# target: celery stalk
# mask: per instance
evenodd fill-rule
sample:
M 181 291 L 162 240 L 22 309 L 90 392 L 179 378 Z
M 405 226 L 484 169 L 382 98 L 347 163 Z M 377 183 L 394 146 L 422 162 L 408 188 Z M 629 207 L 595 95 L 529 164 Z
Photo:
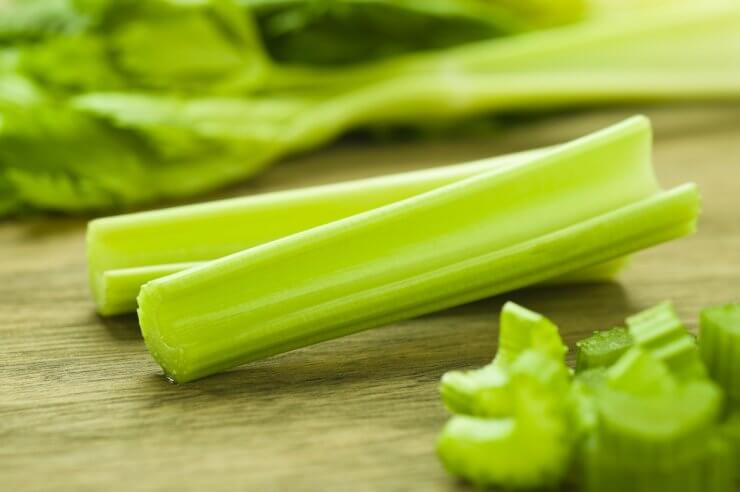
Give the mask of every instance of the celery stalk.
M 251 361 L 401 319 L 457 305 L 538 282 L 692 233 L 698 212 L 698 194 L 692 184 L 661 193 L 650 166 L 650 134 L 648 120 L 636 117 L 623 123 L 553 149 L 530 161 L 501 167 L 401 201 L 264 244 L 149 283 L 142 288 L 138 300 L 141 329 L 150 352 L 174 381 L 186 382 Z
M 407 198 L 497 167 L 515 164 L 543 152 L 539 150 L 477 161 L 465 164 L 294 190 L 131 214 L 94 220 L 87 227 L 87 249 L 90 284 L 100 313 L 108 315 L 135 310 L 135 300 L 139 287 L 147 281 L 190 267 L 193 263 L 214 259 L 323 224 Z
M 492 169 L 530 160 L 543 153 L 546 148 L 457 165 L 301 189 L 99 219 L 90 222 L 87 233 L 87 249 L 90 283 L 99 313 L 106 316 L 136 311 L 136 296 L 144 283 L 250 247 L 415 195 Z M 623 265 L 622 259 L 574 272 L 552 281 L 562 283 L 576 283 L 611 279 Z
M 538 352 L 565 366 L 564 358 L 567 348 L 563 343 L 556 326 L 545 317 L 512 302 L 507 302 L 502 308 L 499 327 L 498 350 L 493 362 L 481 368 L 467 371 L 449 371 L 443 375 L 440 385 L 440 393 L 447 408 L 454 413 L 478 416 L 509 416 L 512 408 L 510 368 L 524 351 Z

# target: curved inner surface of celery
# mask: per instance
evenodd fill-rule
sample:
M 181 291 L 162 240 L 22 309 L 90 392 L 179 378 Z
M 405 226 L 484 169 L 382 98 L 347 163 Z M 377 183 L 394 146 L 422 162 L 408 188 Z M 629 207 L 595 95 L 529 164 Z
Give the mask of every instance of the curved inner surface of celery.
M 691 184 L 660 194 L 650 163 L 650 128 L 645 118 L 636 118 L 552 150 L 533 161 L 496 169 L 401 201 L 287 237 L 146 284 L 139 295 L 139 317 L 146 344 L 170 377 L 178 381 L 192 380 L 246 362 L 396 320 L 448 307 L 527 285 L 611 259 L 692 232 L 698 211 L 697 192 Z
M 539 149 L 469 163 L 301 189 L 98 219 L 89 224 L 87 234 L 87 252 L 90 283 L 99 313 L 109 315 L 135 311 L 138 292 L 143 283 L 195 266 L 199 262 L 215 259 L 307 229 L 400 200 L 495 168 L 524 162 L 544 153 L 548 149 Z M 613 277 L 622 266 L 622 261 L 614 261 L 567 275 L 558 283 L 573 283 L 605 280 Z

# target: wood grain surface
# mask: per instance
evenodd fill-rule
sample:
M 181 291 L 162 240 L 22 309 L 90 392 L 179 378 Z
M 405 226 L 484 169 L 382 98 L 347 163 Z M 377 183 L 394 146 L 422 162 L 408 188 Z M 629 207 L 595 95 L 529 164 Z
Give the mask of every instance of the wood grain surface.
M 703 306 L 740 298 L 740 107 L 686 107 L 593 111 L 550 116 L 474 137 L 377 144 L 346 142 L 322 152 L 283 163 L 249 184 L 227 191 L 232 195 L 294 187 L 450 163 L 558 142 L 610 124 L 638 111 L 652 116 L 656 128 L 655 159 L 658 174 L 665 186 L 695 180 L 703 192 L 703 214 L 698 235 L 639 254 L 617 283 L 585 286 L 533 288 L 384 327 L 290 353 L 180 387 L 167 383 L 145 349 L 134 316 L 104 319 L 95 316 L 86 285 L 84 250 L 84 219 L 50 219 L 0 224 L 0 491 L 263 490 L 466 490 L 466 486 L 445 475 L 434 454 L 435 437 L 447 417 L 437 395 L 437 381 L 445 370 L 481 366 L 494 354 L 499 307 L 509 298 L 548 315 L 560 325 L 569 344 L 593 331 L 620 323 L 626 315 L 664 299 L 672 299 L 686 323 L 695 330 L 698 310 Z

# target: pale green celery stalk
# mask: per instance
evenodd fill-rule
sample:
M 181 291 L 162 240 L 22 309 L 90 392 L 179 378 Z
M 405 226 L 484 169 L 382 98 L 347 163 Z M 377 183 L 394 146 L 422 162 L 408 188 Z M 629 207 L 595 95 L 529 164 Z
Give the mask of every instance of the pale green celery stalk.
M 252 175 L 281 157 L 321 146 L 354 127 L 400 123 L 415 125 L 495 111 L 517 111 L 580 105 L 689 100 L 738 100 L 740 96 L 740 37 L 740 5 L 701 7 L 617 20 L 596 20 L 577 25 L 498 40 L 482 42 L 429 54 L 398 57 L 386 62 L 348 69 L 336 68 L 320 70 L 274 67 L 263 89 L 246 99 L 209 97 L 197 100 L 167 97 L 162 111 L 145 111 L 149 107 L 159 107 L 155 97 L 132 94 L 85 94 L 74 99 L 74 108 L 133 133 L 167 154 L 169 140 L 162 146 L 158 139 L 179 128 L 185 141 L 213 141 L 220 148 L 234 148 L 233 152 L 207 159 L 189 159 L 151 168 L 149 177 L 158 196 L 179 197 L 210 190 Z
M 648 120 L 639 117 L 551 150 L 534 160 L 492 170 L 404 200 L 270 242 L 146 284 L 138 297 L 141 329 L 150 352 L 174 381 L 186 382 L 251 361 L 401 319 L 431 312 L 546 280 L 570 271 L 587 267 L 693 232 L 698 211 L 698 193 L 692 184 L 661 193 L 650 165 L 650 133 Z
M 197 265 L 205 261 L 211 260 L 326 223 L 388 204 L 499 167 L 512 165 L 534 159 L 548 150 L 541 149 L 458 165 L 301 189 L 99 219 L 90 222 L 87 233 L 87 249 L 90 283 L 99 314 L 111 315 L 135 311 L 138 292 L 144 283 Z M 574 283 L 611 279 L 624 263 L 621 259 L 566 275 L 559 283 Z
M 724 5 L 708 8 L 691 8 L 644 17 L 586 22 L 578 25 L 468 45 L 434 54 L 409 56 L 370 66 L 343 70 L 276 69 L 271 88 L 303 95 L 330 94 L 320 97 L 314 108 L 297 117 L 284 133 L 290 152 L 310 149 L 327 141 L 351 127 L 369 124 L 455 118 L 483 112 L 511 110 L 540 110 L 544 108 L 608 103 L 713 100 L 736 100 L 740 95 L 740 36 L 740 5 Z
M 736 55 L 740 40 L 737 25 L 740 20 L 740 6 L 730 2 L 719 5 L 691 5 L 618 18 L 601 18 L 555 29 L 465 45 L 437 53 L 399 57 L 384 62 L 345 69 L 326 70 L 276 66 L 270 81 L 273 88 L 316 91 L 336 91 L 338 87 L 358 86 L 389 79 L 417 75 L 434 78 L 435 73 L 453 78 L 477 73 L 501 76 L 522 75 L 535 79 L 553 76 L 568 88 L 571 82 L 579 86 L 578 76 L 606 74 L 619 80 L 636 81 L 639 85 L 633 86 L 618 82 L 610 86 L 612 90 L 620 88 L 628 94 L 638 93 L 643 89 L 638 76 L 645 75 L 645 83 L 658 80 L 668 89 L 679 86 L 688 88 L 694 83 L 729 88 L 727 77 L 737 78 L 740 68 Z M 680 74 L 687 75 L 690 81 L 686 83 L 669 78 Z

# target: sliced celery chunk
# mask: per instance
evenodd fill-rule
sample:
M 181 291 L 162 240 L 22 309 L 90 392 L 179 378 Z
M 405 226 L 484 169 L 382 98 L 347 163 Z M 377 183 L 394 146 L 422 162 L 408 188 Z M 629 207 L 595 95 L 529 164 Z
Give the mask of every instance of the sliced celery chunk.
M 499 485 L 512 488 L 529 488 L 553 485 L 559 482 L 568 470 L 573 443 L 563 396 L 569 384 L 569 375 L 564 363 L 535 350 L 527 350 L 520 355 L 511 367 L 511 384 L 512 414 L 507 417 L 490 419 L 460 415 L 452 417 L 443 430 L 438 440 L 438 453 L 448 472 L 462 477 L 478 485 Z
M 657 466 L 652 461 L 623 463 L 614 460 L 614 454 L 601 449 L 596 439 L 590 440 L 583 454 L 581 489 L 586 492 L 623 492 L 627 491 L 644 492 L 729 492 L 733 490 L 733 472 L 732 451 L 725 440 L 711 434 L 695 453 L 683 459 L 677 459 L 670 463 Z
M 589 369 L 600 367 L 607 367 L 612 364 L 633 345 L 633 341 L 627 330 L 622 327 L 616 327 L 609 330 L 596 332 L 588 338 L 577 342 L 577 353 L 576 370 L 580 372 Z
M 375 209 L 267 243 L 149 283 L 142 288 L 138 300 L 141 329 L 150 352 L 173 380 L 184 383 L 240 364 L 401 319 L 435 311 L 535 283 L 596 264 L 693 232 L 698 211 L 698 193 L 692 184 L 660 192 L 650 165 L 650 125 L 645 118 L 634 118 L 613 127 L 553 149 L 531 160 L 505 166 Z
M 692 335 L 688 333 L 669 302 L 664 302 L 627 318 L 629 332 L 635 343 L 666 363 L 671 370 L 681 378 L 700 378 L 706 376 L 706 370 L 701 360 L 698 347 Z
M 512 411 L 512 403 L 510 367 L 524 351 L 533 350 L 564 364 L 564 358 L 567 348 L 563 343 L 556 326 L 545 317 L 512 302 L 508 302 L 502 307 L 499 331 L 498 351 L 492 363 L 479 369 L 466 371 L 451 371 L 444 374 L 441 381 L 440 390 L 442 398 L 448 409 L 454 413 L 482 416 L 509 416 Z
M 700 316 L 701 326 L 699 341 L 699 345 L 702 357 L 712 378 L 723 388 L 734 405 L 740 404 L 740 302 L 703 309 Z

